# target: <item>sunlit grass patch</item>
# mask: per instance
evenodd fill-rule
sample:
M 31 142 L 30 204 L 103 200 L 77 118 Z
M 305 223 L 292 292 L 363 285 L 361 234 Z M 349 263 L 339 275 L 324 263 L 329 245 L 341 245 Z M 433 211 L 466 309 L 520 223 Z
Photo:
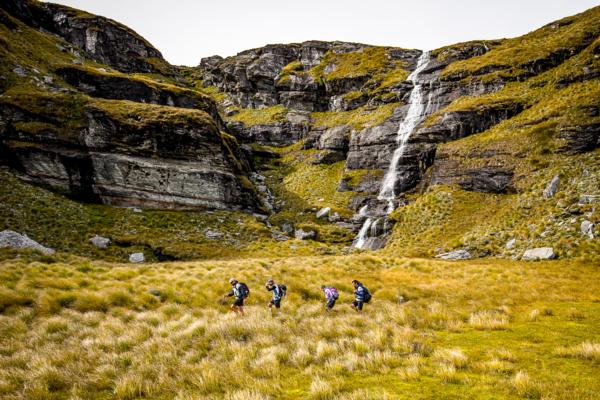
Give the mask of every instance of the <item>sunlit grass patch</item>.
M 503 330 L 508 328 L 509 322 L 509 316 L 504 313 L 502 313 L 495 311 L 481 311 L 476 313 L 471 314 L 469 318 L 469 324 L 477 329 L 484 330 Z
M 512 386 L 518 395 L 530 399 L 540 399 L 542 395 L 541 389 L 539 383 L 532 379 L 529 374 L 523 371 L 518 371 L 514 376 L 511 381 Z
M 555 353 L 560 356 L 565 357 L 575 357 L 579 358 L 593 361 L 600 362 L 600 343 L 586 341 L 578 345 L 567 347 L 562 347 L 556 350 Z
M 31 304 L 9 306 L 0 316 L 0 389 L 9 397 L 21 392 L 35 398 L 92 393 L 111 398 L 224 398 L 228 396 L 280 398 L 338 398 L 358 396 L 363 382 L 370 398 L 396 393 L 396 384 L 407 385 L 426 397 L 430 380 L 443 383 L 439 393 L 447 394 L 464 385 L 466 395 L 475 393 L 465 385 L 503 387 L 509 393 L 516 393 L 512 376 L 516 371 L 530 371 L 536 359 L 551 357 L 555 363 L 567 363 L 572 356 L 557 357 L 555 336 L 530 333 L 531 329 L 562 329 L 571 340 L 596 322 L 596 280 L 583 287 L 579 284 L 579 276 L 594 278 L 597 272 L 588 265 L 559 261 L 549 264 L 516 264 L 503 260 L 458 262 L 449 268 L 447 262 L 400 259 L 384 255 L 354 255 L 345 257 L 316 257 L 152 264 L 143 267 L 87 261 L 82 273 L 80 258 L 46 264 L 17 259 L 0 262 L 1 287 L 24 292 L 34 300 Z M 227 306 L 216 301 L 227 289 L 227 279 L 235 275 L 251 287 L 245 318 L 238 318 Z M 512 330 L 474 330 L 468 316 L 479 308 L 514 317 Z M 285 282 L 289 289 L 280 314 L 272 317 L 265 305 L 272 294 L 263 289 L 265 275 Z M 348 307 L 353 298 L 350 280 L 357 275 L 373 290 L 374 298 L 360 315 Z M 320 282 L 335 284 L 342 296 L 332 312 L 325 311 Z M 530 309 L 555 309 L 554 318 L 538 318 L 534 325 L 529 319 Z M 570 386 L 560 382 L 554 387 L 538 385 L 545 392 L 556 394 Z M 544 380 L 556 376 L 555 367 L 540 369 Z M 498 282 L 498 268 L 512 279 Z M 583 381 L 581 392 L 595 387 L 591 381 Z M 586 319 L 569 319 L 575 311 L 586 315 Z M 398 292 L 411 299 L 407 302 L 397 302 Z M 569 296 L 570 302 L 549 303 Z M 536 373 L 535 382 L 545 382 Z M 464 284 L 476 279 L 479 285 Z M 584 362 L 594 369 L 596 362 Z

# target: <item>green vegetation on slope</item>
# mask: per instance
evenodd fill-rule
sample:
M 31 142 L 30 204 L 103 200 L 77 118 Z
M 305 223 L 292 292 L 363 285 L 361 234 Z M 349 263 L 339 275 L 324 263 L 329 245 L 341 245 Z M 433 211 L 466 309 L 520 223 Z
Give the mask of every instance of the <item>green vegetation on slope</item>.
M 562 19 L 521 37 L 505 40 L 486 54 L 450 64 L 442 73 L 442 77 L 448 79 L 464 78 L 473 75 L 485 75 L 484 79 L 489 80 L 499 77 L 505 79 L 514 80 L 521 76 L 531 75 L 531 70 L 541 67 L 545 64 L 553 65 L 553 58 L 562 60 L 588 46 L 600 33 L 600 7 L 595 7 L 580 14 Z
M 76 258 L 51 257 L 1 252 L 0 273 L 0 396 L 33 399 L 85 398 L 150 399 L 174 398 L 279 399 L 427 399 L 434 398 L 507 399 L 595 399 L 599 389 L 600 336 L 599 273 L 593 266 L 575 262 L 519 263 L 506 261 L 446 262 L 368 256 L 238 260 L 227 262 L 168 263 L 139 266 L 93 262 Z M 228 289 L 227 280 L 232 275 L 248 284 L 252 291 L 245 319 L 237 319 L 219 299 Z M 270 317 L 265 305 L 272 294 L 261 288 L 268 276 L 289 286 L 280 317 Z M 350 310 L 347 304 L 352 300 L 350 280 L 357 277 L 367 284 L 375 296 L 361 316 Z M 326 314 L 320 284 L 334 284 L 342 294 L 335 311 Z
M 312 164 L 318 151 L 312 150 L 301 150 L 302 142 L 283 148 L 271 148 L 271 150 L 279 154 L 281 158 L 273 160 L 266 160 L 258 165 L 260 171 L 266 178 L 265 184 L 281 203 L 281 208 L 268 218 L 271 223 L 280 226 L 288 222 L 298 228 L 315 231 L 320 242 L 331 244 L 348 244 L 352 239 L 352 235 L 349 231 L 336 227 L 325 219 L 317 220 L 315 215 L 317 210 L 326 207 L 331 207 L 333 212 L 337 212 L 341 215 L 347 217 L 351 215 L 351 211 L 347 207 L 353 192 L 340 192 L 336 190 L 344 170 L 344 162 L 339 162 L 331 165 L 319 164 Z
M 350 126 L 354 129 L 359 130 L 381 124 L 392 116 L 394 111 L 401 103 L 390 103 L 378 107 L 368 106 L 364 106 L 353 110 L 336 112 L 332 111 L 318 112 L 312 113 L 312 125 L 316 127 L 325 128 L 329 128 L 342 125 L 346 125 Z
M 271 124 L 286 121 L 286 117 L 288 110 L 282 105 L 276 105 L 270 107 L 259 109 L 238 108 L 236 113 L 228 119 L 232 121 L 241 122 L 247 126 Z

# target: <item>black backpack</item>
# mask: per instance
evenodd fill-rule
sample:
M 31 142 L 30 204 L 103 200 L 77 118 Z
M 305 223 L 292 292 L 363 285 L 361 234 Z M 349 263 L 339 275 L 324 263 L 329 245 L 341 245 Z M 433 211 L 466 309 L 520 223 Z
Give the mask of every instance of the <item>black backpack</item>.
M 372 297 L 372 295 L 367 287 L 363 286 L 364 292 L 364 303 L 369 303 L 371 301 Z
M 245 299 L 246 298 L 250 295 L 250 291 L 248 287 L 245 283 L 241 283 L 240 281 L 238 289 L 241 298 Z
M 280 297 L 282 298 L 286 296 L 287 289 L 286 285 L 280 284 L 282 285 L 277 285 L 278 290 L 279 288 Z

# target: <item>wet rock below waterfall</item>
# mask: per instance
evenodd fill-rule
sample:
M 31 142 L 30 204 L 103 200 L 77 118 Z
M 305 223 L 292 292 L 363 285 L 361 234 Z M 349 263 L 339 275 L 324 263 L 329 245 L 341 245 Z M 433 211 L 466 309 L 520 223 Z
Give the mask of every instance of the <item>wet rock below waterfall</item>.
M 386 243 L 386 240 L 379 237 L 370 237 L 365 240 L 365 241 L 361 248 L 364 250 L 378 250 L 384 247 Z

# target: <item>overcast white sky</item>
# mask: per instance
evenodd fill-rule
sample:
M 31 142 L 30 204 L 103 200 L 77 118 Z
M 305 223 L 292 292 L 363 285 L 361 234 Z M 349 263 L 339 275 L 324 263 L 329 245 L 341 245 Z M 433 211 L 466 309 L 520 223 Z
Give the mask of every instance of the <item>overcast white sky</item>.
M 600 4 L 598 0 L 387 0 L 122 0 L 53 0 L 57 2 L 114 19 L 132 28 L 158 48 L 170 63 L 182 65 L 198 65 L 200 58 L 217 54 L 223 56 L 233 55 L 240 51 L 273 43 L 299 42 L 312 39 L 348 41 L 410 48 L 433 49 L 449 44 L 476 39 L 492 39 L 522 35 L 554 20 L 583 11 Z

